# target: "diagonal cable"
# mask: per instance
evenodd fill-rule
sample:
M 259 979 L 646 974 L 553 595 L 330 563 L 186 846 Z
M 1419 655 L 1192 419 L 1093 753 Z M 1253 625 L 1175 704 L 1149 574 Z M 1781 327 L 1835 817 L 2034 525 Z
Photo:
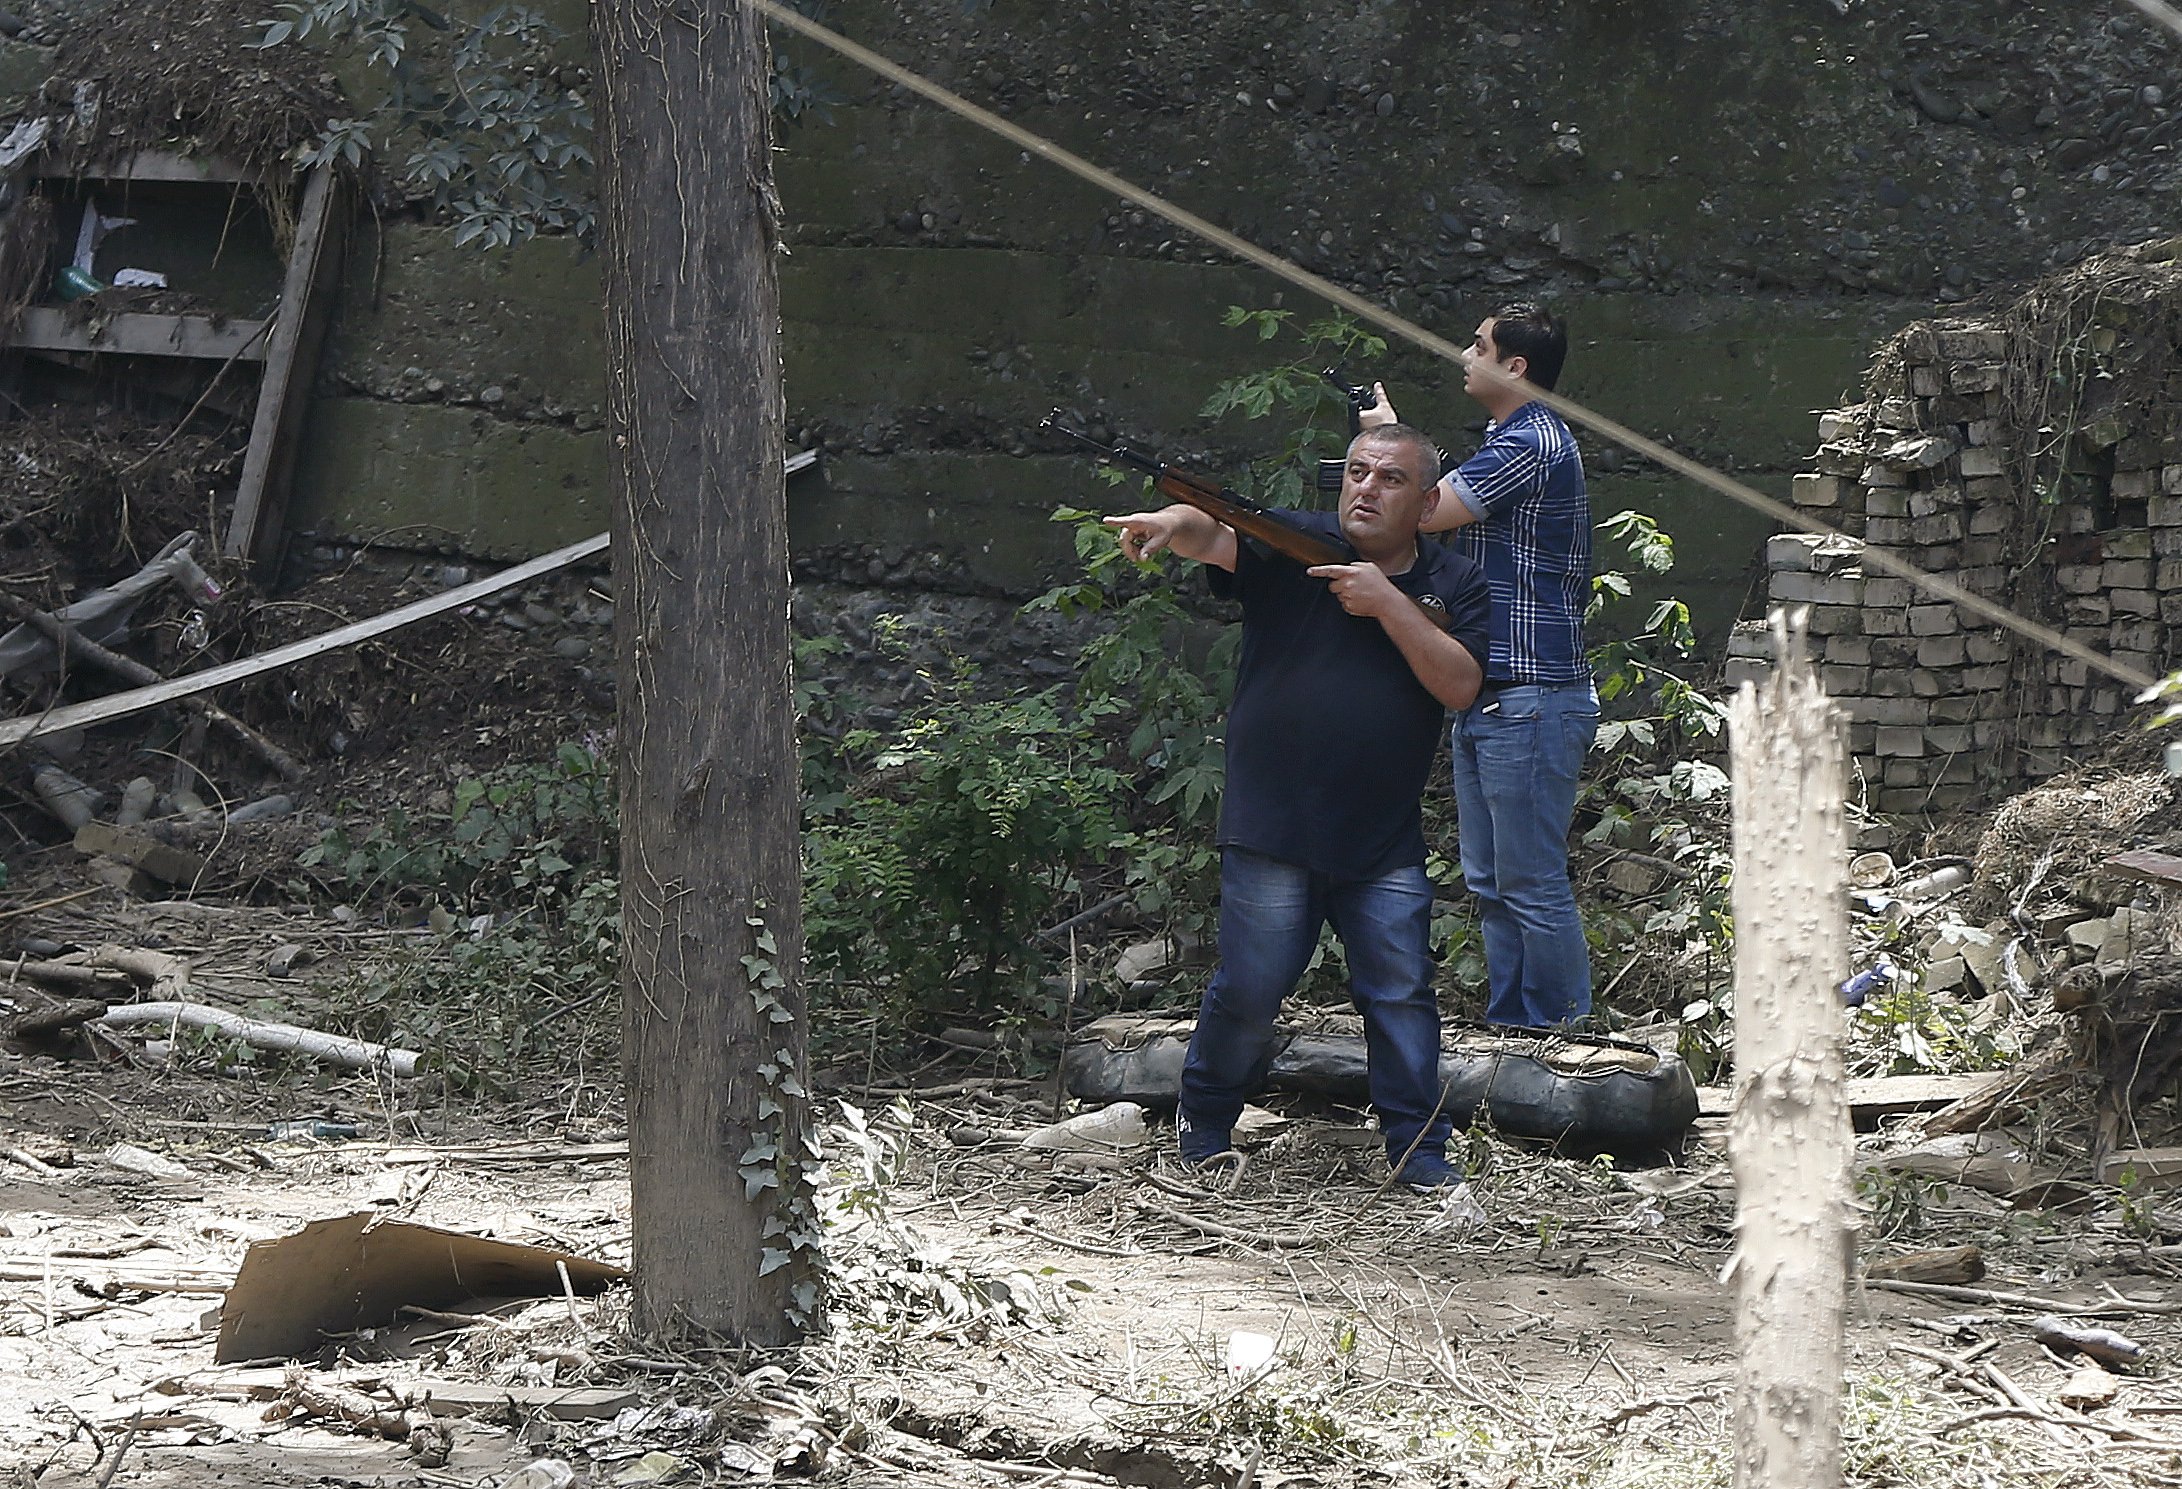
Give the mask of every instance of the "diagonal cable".
M 1449 363 L 1468 366 L 1467 349 L 1214 224 L 919 75 L 774 0 L 748 0 L 769 19 L 1088 182 Z M 1675 451 L 1588 407 L 1482 364 L 1479 370 L 1632 452 L 1794 529 L 1822 537 L 1848 538 L 1846 534 L 1793 507 Z M 1863 544 L 1863 565 L 1907 581 L 1918 589 L 2140 690 L 2155 686 L 2155 678 L 1944 577 L 1926 572 L 1889 551 Z M 2161 0 L 2130 0 L 2148 12 Z

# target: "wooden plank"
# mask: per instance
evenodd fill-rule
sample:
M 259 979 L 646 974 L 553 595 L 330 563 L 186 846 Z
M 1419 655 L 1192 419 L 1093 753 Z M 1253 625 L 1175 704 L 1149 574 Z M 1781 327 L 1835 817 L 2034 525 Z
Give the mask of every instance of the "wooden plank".
M 11 343 L 26 350 L 175 357 L 220 360 L 264 361 L 263 339 L 273 322 L 234 318 L 222 320 L 200 315 L 166 315 L 130 311 L 80 323 L 66 310 L 50 306 L 25 308 Z
M 2125 1175 L 2134 1175 L 2133 1183 L 2146 1187 L 2169 1187 L 2182 1182 L 2182 1147 L 2163 1147 L 2118 1149 L 2106 1155 L 2099 1166 L 2102 1182 L 2120 1184 Z
M 539 1412 L 563 1421 L 608 1419 L 641 1400 L 633 1388 L 507 1385 L 428 1379 L 401 1382 L 405 1394 L 420 1399 L 425 1411 L 435 1416 L 462 1416 L 498 1410 L 513 1404 L 526 1416 Z
M 235 161 L 220 157 L 195 157 L 158 149 L 145 149 L 126 155 L 87 159 L 81 151 L 57 148 L 40 163 L 36 173 L 43 178 L 75 181 L 202 184 L 238 184 L 252 182 L 258 178 Z
M 240 184 L 255 180 L 254 175 L 236 162 L 220 157 L 192 157 L 155 149 L 145 149 L 127 157 L 84 166 L 70 172 L 76 179 L 140 182 L 171 182 L 195 184 Z
M 499 573 L 324 634 L 278 647 L 271 651 L 126 692 L 0 722 L 0 748 L 35 737 L 123 717 L 357 643 L 452 610 L 607 551 L 609 536 L 601 533 Z
M 2150 850 L 2131 850 L 2112 855 L 2105 860 L 2101 868 L 2119 876 L 2171 886 L 2182 886 L 2182 857 Z
M 325 281 L 338 262 L 337 190 L 330 166 L 314 169 L 305 188 L 294 248 L 290 255 L 251 433 L 223 547 L 226 556 L 262 561 L 270 569 L 282 534 L 285 491 L 310 384 L 327 322 Z
M 1913 1075 L 1850 1079 L 1844 1085 L 1853 1116 L 1859 1120 L 1911 1112 L 1939 1109 L 1980 1088 L 1995 1077 L 1994 1071 L 1965 1075 Z M 1734 1087 L 1711 1086 L 1698 1088 L 1700 1117 L 1729 1115 L 1733 1109 Z

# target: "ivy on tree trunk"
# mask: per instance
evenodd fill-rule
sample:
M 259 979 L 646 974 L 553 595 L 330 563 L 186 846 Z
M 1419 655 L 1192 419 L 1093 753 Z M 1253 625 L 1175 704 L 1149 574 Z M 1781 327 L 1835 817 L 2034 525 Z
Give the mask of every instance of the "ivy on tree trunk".
M 819 1302 L 817 1231 L 811 1205 L 799 884 L 797 761 L 793 735 L 777 275 L 778 210 L 770 167 L 768 50 L 759 14 L 736 0 L 598 0 L 591 11 L 599 61 L 600 242 L 606 291 L 607 397 L 621 739 L 623 965 L 637 1325 L 654 1331 L 691 1327 L 756 1346 L 784 1342 L 812 1320 Z

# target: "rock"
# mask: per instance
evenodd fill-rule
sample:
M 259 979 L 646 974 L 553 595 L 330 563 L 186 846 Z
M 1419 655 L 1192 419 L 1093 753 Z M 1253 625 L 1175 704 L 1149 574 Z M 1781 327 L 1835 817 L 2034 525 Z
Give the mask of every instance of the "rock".
M 1396 99 L 1394 94 L 1390 92 L 1381 94 L 1375 102 L 1375 111 L 1380 118 L 1387 118 L 1392 116 L 1396 109 Z
M 1305 84 L 1301 97 L 1302 108 L 1313 114 L 1323 114 L 1331 105 L 1336 95 L 1336 85 L 1332 80 L 1320 77 L 1312 79 Z
M 1965 960 L 1959 956 L 1948 956 L 1929 961 L 1925 967 L 1920 988 L 1927 994 L 1960 990 L 1965 984 L 1968 970 Z
M 293 799 L 286 794 L 273 794 L 238 807 L 228 813 L 226 821 L 232 826 L 290 816 L 294 809 Z
M 552 649 L 555 655 L 570 660 L 582 660 L 588 658 L 592 650 L 592 643 L 588 638 L 580 636 L 570 636 L 561 638 L 555 642 Z
M 1920 76 L 1912 76 L 1908 84 L 1912 100 L 1918 109 L 1934 122 L 1944 124 L 1956 123 L 1965 113 L 1963 106 L 1943 92 L 1931 86 Z
M 1183 950 L 1175 938 L 1163 937 L 1133 944 L 1122 951 L 1116 959 L 1113 972 L 1116 980 L 1126 985 L 1137 983 L 1175 964 L 1180 960 Z
M 2088 1365 L 2073 1371 L 2056 1394 L 2058 1402 L 2078 1410 L 2087 1411 L 2110 1405 L 2118 1395 L 2121 1381 L 2098 1365 Z

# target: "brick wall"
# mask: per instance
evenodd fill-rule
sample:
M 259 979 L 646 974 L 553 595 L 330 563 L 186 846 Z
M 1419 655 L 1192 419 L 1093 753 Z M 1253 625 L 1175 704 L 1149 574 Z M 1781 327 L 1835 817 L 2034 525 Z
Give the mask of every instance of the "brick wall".
M 2129 690 L 2083 663 L 2019 639 L 1864 563 L 1866 546 L 1883 549 L 2155 676 L 2182 661 L 2182 269 L 2182 239 L 2091 263 L 2040 286 L 1991 320 L 1917 322 L 1880 348 L 1860 404 L 1821 414 L 1814 468 L 1793 478 L 1792 502 L 1844 536 L 1777 535 L 1767 542 L 1767 606 L 1806 605 L 1825 685 L 1851 717 L 1851 750 L 1870 805 L 1887 813 L 1947 809 L 2055 772 L 2131 725 Z M 1729 684 L 1763 673 L 1770 650 L 1762 618 L 1738 624 L 1729 645 Z

